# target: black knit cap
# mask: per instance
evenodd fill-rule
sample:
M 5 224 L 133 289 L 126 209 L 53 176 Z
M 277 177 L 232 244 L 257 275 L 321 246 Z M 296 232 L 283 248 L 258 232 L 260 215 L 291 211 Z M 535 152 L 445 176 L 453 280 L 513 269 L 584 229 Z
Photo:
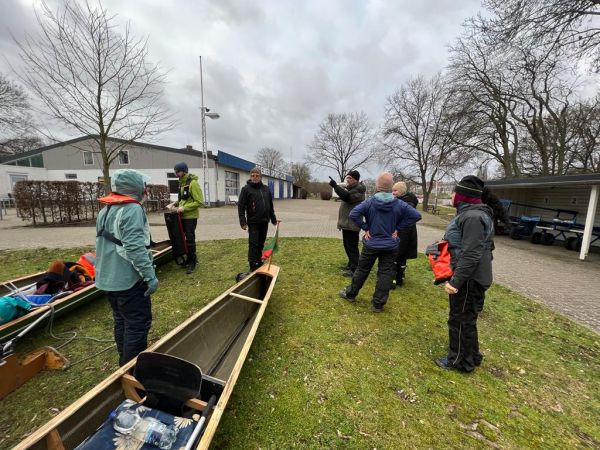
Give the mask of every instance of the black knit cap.
M 483 191 L 484 187 L 484 183 L 481 179 L 477 177 L 472 175 L 468 175 L 461 179 L 454 189 L 454 193 L 455 192 L 471 197 L 481 198 Z
M 352 177 L 353 178 L 358 181 L 360 180 L 360 173 L 356 170 L 350 170 L 347 175 Z

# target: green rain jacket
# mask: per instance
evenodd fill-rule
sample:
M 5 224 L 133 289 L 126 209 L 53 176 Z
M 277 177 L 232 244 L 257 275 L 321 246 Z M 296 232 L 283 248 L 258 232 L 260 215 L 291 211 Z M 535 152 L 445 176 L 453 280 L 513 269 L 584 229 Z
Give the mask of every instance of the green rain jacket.
M 184 208 L 182 215 L 182 219 L 197 219 L 199 216 L 198 208 L 202 206 L 204 202 L 203 194 L 198 182 L 198 177 L 195 175 L 187 173 L 179 179 L 179 198 L 177 202 L 175 202 L 175 206 Z
M 102 236 L 96 236 L 96 270 L 95 283 L 98 288 L 105 291 L 121 291 L 129 289 L 141 280 L 147 281 L 156 277 L 151 253 L 149 249 L 150 243 L 150 227 L 144 210 L 140 203 L 123 203 L 111 205 L 110 209 L 106 206 L 99 212 L 96 225 L 96 232 L 100 231 L 104 222 L 105 230 L 111 233 L 118 239 L 122 241 L 122 247 L 116 244 Z M 111 178 L 111 187 L 113 192 L 128 196 L 140 202 L 143 200 L 144 190 L 149 177 L 133 169 L 122 169 L 114 172 Z

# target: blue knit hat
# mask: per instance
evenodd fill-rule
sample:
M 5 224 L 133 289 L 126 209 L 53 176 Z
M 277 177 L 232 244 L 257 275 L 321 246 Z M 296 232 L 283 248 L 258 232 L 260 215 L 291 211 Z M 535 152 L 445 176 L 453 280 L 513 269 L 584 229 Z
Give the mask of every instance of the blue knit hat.
M 179 163 L 175 164 L 174 169 L 175 172 L 180 171 L 184 171 L 182 172 L 188 173 L 188 167 L 186 163 L 184 162 L 177 162 Z

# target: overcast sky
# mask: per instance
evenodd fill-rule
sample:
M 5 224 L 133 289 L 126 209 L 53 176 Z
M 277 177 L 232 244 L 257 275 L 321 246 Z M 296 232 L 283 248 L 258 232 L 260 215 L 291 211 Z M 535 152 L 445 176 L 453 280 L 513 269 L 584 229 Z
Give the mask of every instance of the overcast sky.
M 189 144 L 201 149 L 199 54 L 203 62 L 205 105 L 222 116 L 217 120 L 207 120 L 208 148 L 214 151 L 221 150 L 252 160 L 260 147 L 272 147 L 281 151 L 286 160 L 301 161 L 319 125 L 328 113 L 365 111 L 374 127 L 381 123 L 386 100 L 407 78 L 419 74 L 430 76 L 444 68 L 447 58 L 447 46 L 460 33 L 462 21 L 480 11 L 480 0 L 381 0 L 363 1 L 341 0 L 309 0 L 297 1 L 275 0 L 236 1 L 230 0 L 103 0 L 104 5 L 120 24 L 129 21 L 135 35 L 148 37 L 149 59 L 169 71 L 166 89 L 167 101 L 179 124 L 175 129 L 156 138 L 151 142 L 179 148 Z M 17 51 L 10 35 L 11 31 L 18 39 L 26 32 L 37 31 L 33 6 L 40 2 L 28 0 L 0 0 L 0 51 L 5 59 L 0 59 L 0 72 L 14 79 L 5 60 L 18 65 Z M 364 170 L 372 175 L 379 169 L 374 166 Z M 79 135 L 64 135 L 65 139 L 75 138 Z

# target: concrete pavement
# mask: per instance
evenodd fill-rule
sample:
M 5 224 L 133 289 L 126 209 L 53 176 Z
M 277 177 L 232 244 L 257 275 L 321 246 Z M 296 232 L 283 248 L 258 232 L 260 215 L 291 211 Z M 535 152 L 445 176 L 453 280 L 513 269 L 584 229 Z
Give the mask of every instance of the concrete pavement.
M 548 247 L 530 244 L 526 241 L 515 241 L 505 237 L 497 237 L 494 255 L 494 275 L 495 281 L 548 306 L 554 310 L 600 333 L 600 254 L 591 254 L 588 261 L 579 261 L 578 254 L 558 246 Z M 0 223 L 0 249 L 15 249 L 45 247 L 69 247 L 83 245 L 95 245 L 95 232 L 93 224 L 69 227 L 34 228 L 17 218 L 14 210 L 8 209 L 8 215 Z M 339 203 L 330 201 L 308 200 L 285 200 L 274 202 L 277 215 L 283 222 L 281 235 L 289 237 L 313 236 L 318 237 L 342 237 L 336 226 Z M 197 240 L 207 240 L 245 238 L 248 234 L 240 228 L 235 206 L 202 210 L 197 231 Z M 446 221 L 438 216 L 425 214 L 423 221 L 419 223 L 419 248 L 422 252 L 427 245 L 441 238 Z M 168 238 L 162 214 L 150 214 L 153 240 L 157 241 Z

